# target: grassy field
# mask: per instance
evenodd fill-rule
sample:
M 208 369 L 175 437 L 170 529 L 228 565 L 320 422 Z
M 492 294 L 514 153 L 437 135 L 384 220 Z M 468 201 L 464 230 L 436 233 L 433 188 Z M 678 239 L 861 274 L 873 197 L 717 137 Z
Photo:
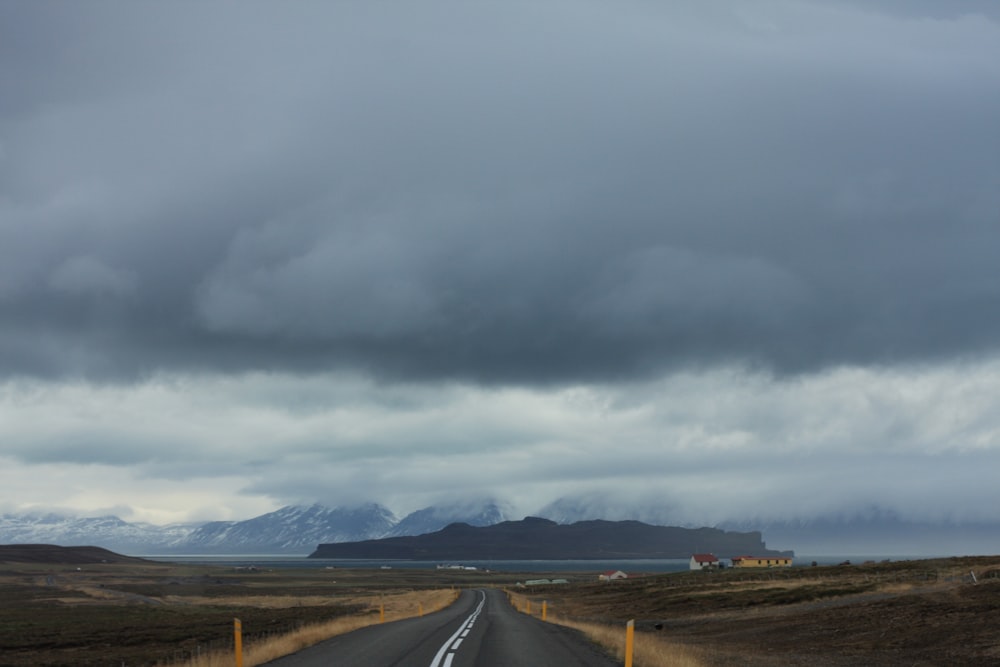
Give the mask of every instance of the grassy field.
M 303 636 L 314 636 L 318 625 L 330 636 L 338 631 L 377 622 L 383 614 L 387 621 L 432 611 L 452 602 L 459 581 L 444 582 L 430 571 L 399 575 L 394 571 L 336 570 L 315 569 L 260 571 L 157 564 L 94 564 L 75 566 L 43 564 L 0 563 L 0 666 L 146 666 L 190 663 L 192 659 L 218 651 L 231 652 L 234 618 L 240 618 L 247 655 L 259 645 L 286 641 L 290 635 Z
M 530 598 L 535 615 L 546 600 L 549 619 L 596 633 L 610 631 L 605 642 L 622 655 L 626 620 L 636 619 L 635 667 L 748 665 L 807 665 L 811 667 L 869 665 L 1000 665 L 1000 556 L 750 571 L 688 572 L 566 587 L 549 586 L 511 591 L 520 606 Z
M 305 569 L 241 570 L 145 562 L 69 564 L 0 563 L 0 666 L 110 666 L 213 667 L 209 656 L 219 651 L 231 659 L 234 618 L 241 618 L 248 667 L 331 635 L 378 621 L 381 611 L 389 621 L 445 606 L 464 587 L 493 586 L 508 589 L 520 609 L 530 600 L 536 616 L 545 600 L 549 620 L 580 628 L 622 655 L 626 620 L 636 619 L 635 667 L 714 667 L 718 665 L 1000 665 L 1000 556 L 752 571 L 688 572 L 645 576 L 607 583 L 596 582 L 596 573 L 565 573 L 571 584 L 525 588 L 517 585 L 533 574 L 422 570 Z

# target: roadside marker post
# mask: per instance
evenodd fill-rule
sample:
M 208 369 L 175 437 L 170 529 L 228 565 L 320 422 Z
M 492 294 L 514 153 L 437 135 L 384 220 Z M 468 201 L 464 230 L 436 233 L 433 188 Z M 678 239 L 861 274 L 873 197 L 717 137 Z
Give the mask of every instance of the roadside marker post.
M 380 623 L 384 623 L 385 621 L 385 617 L 384 604 L 380 604 Z
M 633 663 L 634 637 L 634 620 L 629 620 L 626 627 L 626 636 L 625 659 L 624 667 L 632 667 Z
M 531 613 L 531 602 L 529 598 L 527 601 L 526 599 L 526 613 L 530 615 Z
M 543 621 L 547 620 L 547 600 L 543 600 L 542 604 L 541 619 Z
M 235 662 L 236 667 L 243 667 L 242 642 L 242 628 L 240 619 L 236 618 L 234 620 L 234 640 Z
M 421 618 L 424 614 L 424 612 L 422 603 L 418 602 L 418 614 Z

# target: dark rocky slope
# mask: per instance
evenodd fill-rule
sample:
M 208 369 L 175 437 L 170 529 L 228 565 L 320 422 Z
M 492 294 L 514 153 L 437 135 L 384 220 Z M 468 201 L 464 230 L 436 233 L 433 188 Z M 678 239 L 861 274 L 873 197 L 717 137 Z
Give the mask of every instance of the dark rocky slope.
M 521 521 L 509 521 L 485 527 L 475 527 L 462 523 L 452 524 L 437 532 L 421 535 L 319 545 L 311 558 L 353 558 L 431 560 L 511 560 L 534 559 L 554 560 L 575 559 L 663 559 L 686 558 L 697 552 L 711 552 L 724 559 L 739 555 L 781 555 L 790 556 L 792 552 L 780 552 L 767 549 L 759 532 L 733 532 L 712 528 L 689 528 L 654 526 L 635 521 L 583 521 L 563 526 L 547 519 L 528 517 Z
M 101 563 L 149 562 L 142 559 L 122 555 L 99 547 L 87 546 L 63 546 L 43 544 L 16 544 L 12 545 L 0 545 L 0 562 L 68 564 L 76 565 Z

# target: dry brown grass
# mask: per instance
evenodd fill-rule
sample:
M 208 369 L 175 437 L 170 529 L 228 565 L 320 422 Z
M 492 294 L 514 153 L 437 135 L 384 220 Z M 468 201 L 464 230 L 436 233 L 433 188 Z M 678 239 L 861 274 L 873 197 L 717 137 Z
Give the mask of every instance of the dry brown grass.
M 667 641 L 658 636 L 648 633 L 638 632 L 634 634 L 633 653 L 633 667 L 705 667 L 706 663 L 698 649 Z M 626 644 L 626 628 L 624 624 L 614 625 L 582 621 L 563 616 L 547 606 L 546 613 L 546 621 L 576 629 L 584 633 L 588 638 L 606 649 L 619 660 L 624 660 Z M 515 608 L 522 612 L 529 608 L 527 596 L 508 591 L 508 596 Z M 541 618 L 542 605 L 535 599 L 530 605 L 531 615 Z
M 882 593 L 901 594 L 919 591 L 920 587 L 913 583 L 891 583 L 889 584 L 885 584 L 878 586 L 877 590 Z
M 458 595 L 457 590 L 423 590 L 374 596 L 337 598 L 334 602 L 338 604 L 364 604 L 364 611 L 358 614 L 302 627 L 295 631 L 279 636 L 244 644 L 243 657 L 244 667 L 254 667 L 283 656 L 291 654 L 330 638 L 378 623 L 383 612 L 386 621 L 399 620 L 442 609 L 454 602 Z M 231 667 L 233 663 L 233 652 L 216 651 L 179 662 L 163 663 L 161 667 Z M 275 597 L 268 601 L 266 596 L 254 599 L 259 605 L 276 606 L 280 603 L 299 604 L 306 600 L 311 604 L 315 603 L 314 598 Z M 241 603 L 247 603 L 247 598 L 240 598 Z
M 625 622 L 632 617 L 637 621 L 635 665 L 640 666 L 684 664 L 765 666 L 776 665 L 852 667 L 859 664 L 999 664 L 1000 651 L 993 635 L 983 630 L 996 625 L 1000 610 L 996 602 L 1000 581 L 1000 556 L 985 556 L 944 559 L 886 562 L 754 572 L 678 573 L 632 578 L 611 584 L 591 582 L 517 591 L 516 601 L 523 610 L 526 595 L 532 597 L 532 614 L 538 616 L 541 599 L 548 598 L 550 619 L 561 623 L 564 619 L 613 628 L 609 639 L 600 641 L 621 656 Z M 662 638 L 674 642 L 646 656 L 647 645 Z
M 655 635 L 638 632 L 634 635 L 633 654 L 633 667 L 704 667 L 705 663 L 697 649 L 669 642 Z M 556 616 L 549 616 L 548 620 L 555 623 L 580 630 L 592 640 L 608 649 L 620 660 L 624 660 L 625 652 L 626 630 L 624 626 L 611 626 L 593 623 L 575 621 Z
M 280 595 L 263 595 L 244 595 L 228 597 L 222 596 L 214 596 L 172 595 L 161 598 L 165 604 L 174 604 L 231 606 L 245 606 L 269 609 L 302 606 L 319 607 L 340 605 L 345 603 L 347 599 L 339 597 L 332 597 L 328 595 L 302 596 Z

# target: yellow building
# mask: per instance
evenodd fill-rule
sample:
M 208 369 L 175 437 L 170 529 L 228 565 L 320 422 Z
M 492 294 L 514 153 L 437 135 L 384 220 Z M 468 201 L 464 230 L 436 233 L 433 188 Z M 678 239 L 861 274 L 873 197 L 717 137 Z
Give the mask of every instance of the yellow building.
M 792 567 L 792 558 L 788 557 L 766 557 L 744 556 L 738 556 L 731 559 L 734 568 L 758 568 L 781 567 Z

